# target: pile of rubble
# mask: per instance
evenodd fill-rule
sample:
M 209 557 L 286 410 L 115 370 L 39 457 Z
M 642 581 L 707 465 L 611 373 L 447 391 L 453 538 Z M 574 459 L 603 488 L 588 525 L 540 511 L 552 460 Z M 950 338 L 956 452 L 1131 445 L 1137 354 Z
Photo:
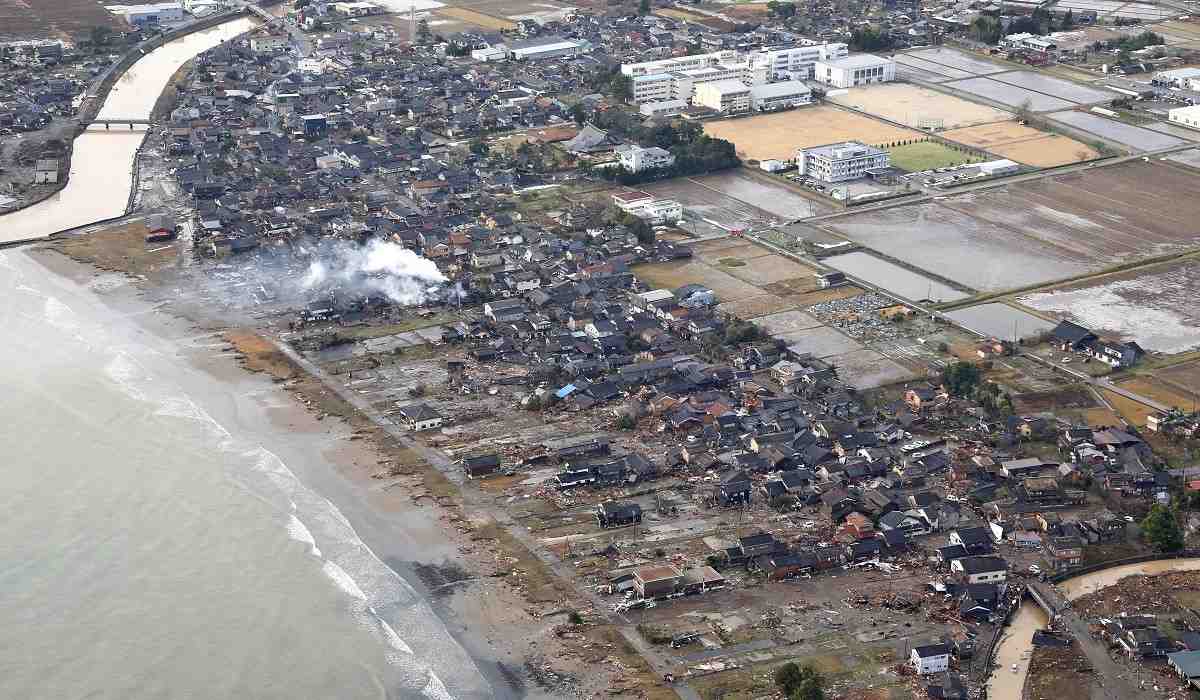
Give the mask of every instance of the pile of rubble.
M 883 608 L 895 611 L 906 612 L 915 612 L 921 609 L 925 601 L 923 596 L 905 591 L 861 591 L 851 588 L 847 588 L 847 597 L 842 600 L 847 606 L 855 608 Z
M 1071 606 L 1085 618 L 1109 617 L 1123 613 L 1130 614 L 1168 614 L 1181 611 L 1183 607 L 1175 596 L 1181 591 L 1200 591 L 1200 571 L 1186 571 L 1149 576 L 1128 576 L 1109 586 L 1076 599 Z

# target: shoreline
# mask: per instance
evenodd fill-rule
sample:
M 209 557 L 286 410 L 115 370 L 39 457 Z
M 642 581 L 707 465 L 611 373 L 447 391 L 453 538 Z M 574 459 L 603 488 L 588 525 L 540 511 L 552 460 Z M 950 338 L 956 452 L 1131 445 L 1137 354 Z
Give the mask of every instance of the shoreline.
M 174 340 L 201 332 L 215 337 L 221 346 L 207 357 L 182 359 L 215 380 L 213 391 L 250 392 L 262 397 L 261 414 L 278 430 L 326 439 L 328 448 L 317 456 L 291 454 L 285 445 L 269 445 L 310 489 L 333 503 L 379 560 L 412 587 L 432 609 L 450 635 L 472 659 L 498 698 L 611 696 L 614 686 L 623 686 L 633 696 L 642 696 L 645 683 L 655 679 L 642 658 L 622 641 L 617 630 L 604 624 L 568 625 L 568 613 L 577 610 L 595 621 L 590 605 L 581 598 L 482 505 L 489 495 L 474 488 L 469 495 L 422 455 L 426 448 L 384 429 L 281 350 L 263 329 L 219 322 L 169 299 L 169 284 L 150 281 L 156 274 L 130 276 L 116 261 L 89 259 L 62 249 L 61 241 L 52 241 L 25 251 L 36 263 L 52 273 L 96 289 L 107 276 L 120 276 L 131 294 L 99 293 L 103 300 L 161 313 L 143 313 L 138 324 Z

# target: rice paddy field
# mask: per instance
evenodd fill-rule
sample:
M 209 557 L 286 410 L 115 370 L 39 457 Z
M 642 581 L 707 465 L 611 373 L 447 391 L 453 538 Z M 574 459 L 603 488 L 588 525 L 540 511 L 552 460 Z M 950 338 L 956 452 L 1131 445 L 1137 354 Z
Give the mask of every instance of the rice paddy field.
M 1069 110 L 1048 115 L 1054 121 L 1093 134 L 1102 139 L 1119 144 L 1134 151 L 1149 151 L 1183 145 L 1186 141 L 1175 136 L 1128 124 L 1087 112 Z
M 1110 167 L 1022 182 L 1011 186 L 945 197 L 927 202 L 853 214 L 824 222 L 819 226 L 920 269 L 927 270 L 969 288 L 984 291 L 1001 291 L 1051 282 L 1158 255 L 1180 252 L 1199 245 L 1200 197 L 1195 197 L 1196 177 L 1192 169 L 1167 162 L 1138 160 Z
M 1098 280 L 1020 297 L 1020 303 L 1037 310 L 1050 313 L 1124 339 L 1135 340 L 1146 350 L 1172 354 L 1200 348 L 1200 311 L 1194 302 L 1200 292 L 1200 268 L 1193 260 L 1161 267 L 1108 276 Z
M 1053 167 L 1097 158 L 1100 154 L 1095 148 L 1069 137 L 1041 131 L 1011 120 L 950 130 L 940 133 L 943 138 L 976 147 L 1023 164 L 1038 167 Z
M 796 148 L 811 147 L 852 140 L 871 145 L 885 145 L 896 141 L 920 138 L 920 132 L 892 125 L 864 115 L 830 106 L 823 105 L 748 117 L 705 122 L 705 131 L 709 136 L 725 139 L 734 143 L 739 156 L 746 159 L 764 160 L 774 158 L 784 160 L 794 159 Z

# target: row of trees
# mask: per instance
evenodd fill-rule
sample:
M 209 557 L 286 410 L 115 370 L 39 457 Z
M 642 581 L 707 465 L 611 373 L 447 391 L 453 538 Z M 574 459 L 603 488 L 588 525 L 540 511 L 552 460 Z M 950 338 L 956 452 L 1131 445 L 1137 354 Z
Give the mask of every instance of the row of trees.
M 853 30 L 849 43 L 849 50 L 871 52 L 886 51 L 895 47 L 896 41 L 888 31 L 867 26 L 863 28 Z
M 1013 18 L 1006 27 L 1000 17 L 995 14 L 982 14 L 975 19 L 968 28 L 967 35 L 973 40 L 988 44 L 997 44 L 1004 35 L 1019 33 L 1045 35 L 1055 31 L 1068 31 L 1078 26 L 1070 8 L 1057 23 L 1052 14 L 1044 8 L 1038 8 L 1030 15 Z
M 585 83 L 589 90 L 607 95 L 622 101 L 626 101 L 632 97 L 632 79 L 622 73 L 619 66 L 614 66 L 606 70 L 598 70 L 589 75 Z

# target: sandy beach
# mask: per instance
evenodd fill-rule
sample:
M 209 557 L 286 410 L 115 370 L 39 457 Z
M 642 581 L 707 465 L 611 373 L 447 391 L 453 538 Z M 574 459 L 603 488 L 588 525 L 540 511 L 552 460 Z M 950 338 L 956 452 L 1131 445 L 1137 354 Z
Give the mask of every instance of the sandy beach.
M 178 347 L 177 360 L 201 371 L 205 382 L 195 381 L 188 389 L 233 429 L 252 435 L 285 462 L 301 482 L 334 504 L 375 556 L 418 591 L 477 666 L 491 688 L 491 697 L 607 697 L 614 684 L 628 687 L 629 665 L 638 659 L 604 628 L 569 625 L 568 614 L 577 609 L 588 615 L 588 604 L 576 598 L 482 508 L 463 503 L 463 494 L 415 452 L 396 441 L 276 351 L 254 328 L 227 326 L 205 310 L 178 300 L 177 280 L 168 269 L 139 271 L 140 279 L 72 260 L 50 246 L 27 252 L 49 271 L 90 289 L 108 306 L 133 319 L 144 332 Z M 488 497 L 476 492 L 467 500 L 478 505 Z

